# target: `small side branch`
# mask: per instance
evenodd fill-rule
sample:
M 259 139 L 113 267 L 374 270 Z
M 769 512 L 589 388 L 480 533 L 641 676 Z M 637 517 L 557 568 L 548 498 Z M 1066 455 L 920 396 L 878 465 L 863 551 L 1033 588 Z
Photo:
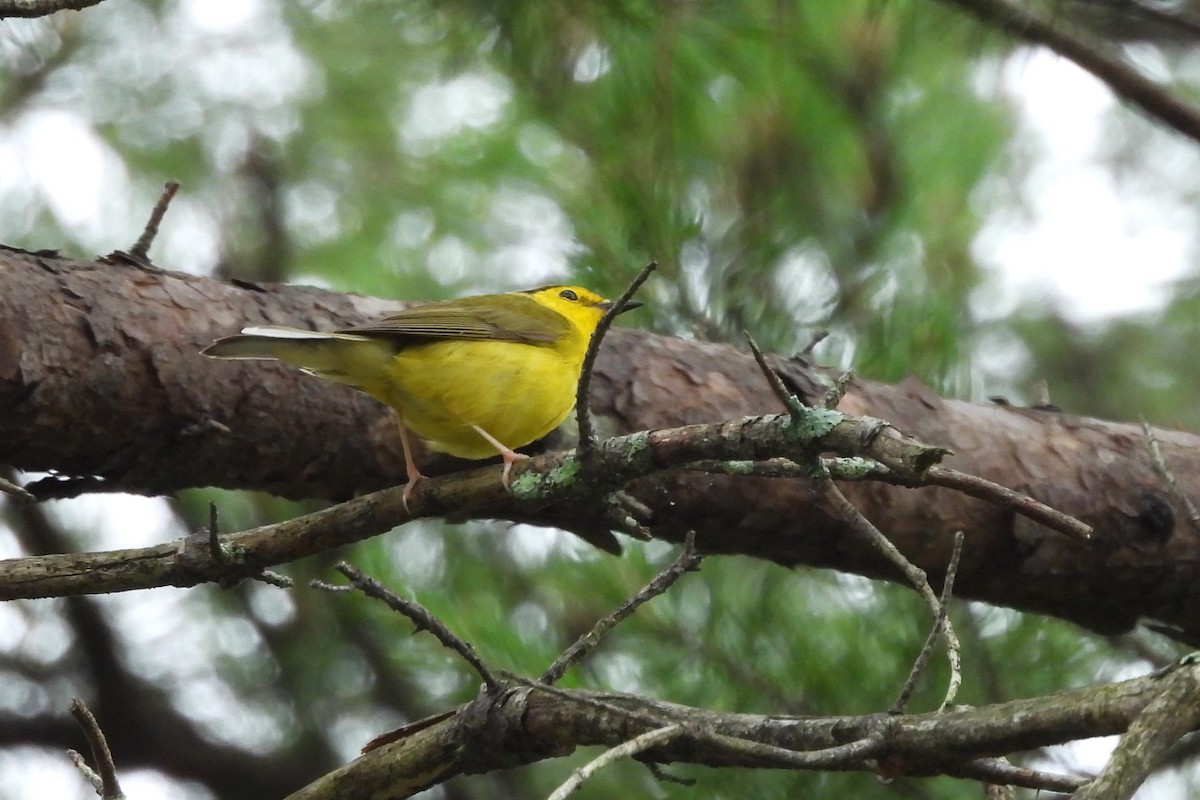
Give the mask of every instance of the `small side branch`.
M 95 766 L 94 774 L 88 769 L 83 775 L 94 785 L 97 778 L 99 782 L 98 792 L 104 800 L 123 800 L 124 796 L 117 777 L 115 765 L 105 737 L 95 717 L 83 701 L 77 698 L 72 700 L 69 711 L 83 729 L 88 740 Z M 79 767 L 79 761 L 72 759 Z
M 953 584 L 961 557 L 964 536 L 961 530 L 955 533 L 953 548 L 943 583 L 943 588 L 940 600 L 940 608 L 932 628 L 895 703 L 889 713 L 896 714 L 904 713 L 920 677 L 925 671 L 933 651 L 946 625 L 948 604 L 952 595 Z
M 913 564 L 844 496 L 830 477 L 825 476 L 814 479 L 814 488 L 847 522 L 864 537 L 868 544 L 898 568 L 925 600 L 936 620 L 942 617 L 942 604 L 930 585 L 924 572 Z M 956 696 L 962 679 L 960 651 L 961 645 L 948 618 L 946 618 L 944 628 L 947 646 L 947 655 L 951 672 L 942 708 L 950 705 Z
M 926 474 L 928 484 L 952 488 L 971 496 L 991 502 L 998 506 L 1009 508 L 1033 520 L 1053 529 L 1079 539 L 1090 539 L 1093 533 L 1092 527 L 1076 518 L 1059 511 L 1029 496 L 983 478 L 938 465 L 930 468 Z M 907 485 L 900 480 L 890 481 L 900 485 Z
M 893 485 L 916 488 L 934 485 L 954 489 L 968 495 L 1014 511 L 1034 521 L 1072 537 L 1085 540 L 1091 538 L 1093 531 L 1091 526 L 1074 517 L 1057 510 L 1027 495 L 980 477 L 937 465 L 927 467 L 922 474 L 906 473 L 860 457 L 826 457 L 821 459 L 821 465 L 833 479 L 841 481 L 876 481 Z M 704 460 L 683 465 L 687 469 L 738 476 L 781 478 L 808 478 L 812 476 L 812 469 L 788 459 L 776 458 L 758 462 Z
M 129 252 L 129 256 L 136 261 L 149 264 L 148 253 L 149 249 L 158 233 L 159 227 L 169 205 L 181 185 L 175 181 L 170 181 L 165 184 L 164 189 L 150 216 L 142 233 Z
M 1074 776 L 1050 773 L 1012 765 L 1002 758 L 981 758 L 960 765 L 947 768 L 946 774 L 956 777 L 980 780 L 992 786 L 1007 788 L 1019 787 L 1041 791 L 1064 793 L 1074 792 L 1087 783 L 1086 779 Z
M 31 503 L 37 502 L 37 498 L 33 494 L 14 482 L 0 475 L 0 493 L 9 495 L 20 502 Z
M 586 657 L 612 628 L 631 615 L 637 608 L 653 598 L 664 593 L 687 572 L 698 570 L 703 556 L 695 550 L 695 532 L 688 533 L 683 550 L 676 561 L 662 571 L 642 589 L 623 603 L 615 610 L 598 621 L 587 633 L 580 637 L 550 665 L 539 679 L 540 684 L 552 684 L 558 681 L 569 668 Z
M 500 682 L 471 645 L 457 636 L 433 614 L 417 602 L 405 600 L 347 562 L 341 562 L 335 567 L 349 580 L 351 585 L 367 596 L 384 602 L 388 607 L 410 619 L 418 631 L 424 630 L 430 632 L 441 644 L 459 655 L 478 673 L 489 693 L 495 692 L 500 686 Z M 312 582 L 315 588 L 337 591 L 341 587 L 333 587 L 320 582 Z

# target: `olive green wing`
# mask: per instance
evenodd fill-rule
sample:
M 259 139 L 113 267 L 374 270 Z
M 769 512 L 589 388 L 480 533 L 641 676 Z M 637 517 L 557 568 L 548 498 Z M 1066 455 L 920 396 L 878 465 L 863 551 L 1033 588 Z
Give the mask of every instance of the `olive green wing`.
M 339 332 L 393 340 L 402 344 L 412 344 L 422 341 L 450 339 L 508 341 L 540 345 L 554 344 L 570 331 L 571 323 L 564 317 L 522 293 L 479 296 L 428 304 L 407 309 L 369 325 L 351 328 Z

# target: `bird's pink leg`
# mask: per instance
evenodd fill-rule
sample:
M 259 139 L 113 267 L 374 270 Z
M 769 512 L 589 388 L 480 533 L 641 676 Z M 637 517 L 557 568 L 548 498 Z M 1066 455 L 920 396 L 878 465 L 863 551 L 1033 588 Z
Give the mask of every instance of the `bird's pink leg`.
M 529 456 L 515 451 L 505 445 L 477 425 L 470 425 L 475 431 L 496 448 L 505 463 L 502 473 L 502 483 L 506 491 L 510 489 L 509 477 L 512 465 L 518 461 L 528 459 Z
M 407 512 L 409 499 L 418 481 L 424 477 L 417 466 L 413 457 L 407 428 L 400 414 L 396 411 L 395 415 L 398 424 L 406 470 L 408 480 L 402 493 L 402 502 Z

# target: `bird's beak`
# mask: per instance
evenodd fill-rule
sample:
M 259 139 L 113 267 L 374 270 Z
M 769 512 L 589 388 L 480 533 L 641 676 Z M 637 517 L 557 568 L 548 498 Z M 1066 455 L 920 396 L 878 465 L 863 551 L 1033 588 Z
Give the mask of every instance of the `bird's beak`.
M 618 313 L 622 314 L 640 307 L 646 304 L 639 301 L 630 300 L 626 302 Z M 596 305 L 600 308 L 606 312 L 615 306 L 615 301 L 604 301 Z

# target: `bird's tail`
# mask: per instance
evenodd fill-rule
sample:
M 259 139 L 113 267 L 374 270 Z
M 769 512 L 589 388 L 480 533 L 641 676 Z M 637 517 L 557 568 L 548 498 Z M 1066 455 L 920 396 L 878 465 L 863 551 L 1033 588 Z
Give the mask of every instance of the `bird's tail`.
M 244 328 L 240 334 L 222 338 L 202 350 L 200 354 L 213 358 L 235 360 L 276 360 L 331 381 L 357 386 L 382 367 L 385 362 L 394 355 L 395 350 L 377 338 L 338 332 L 319 332 L 283 327 L 264 326 Z

